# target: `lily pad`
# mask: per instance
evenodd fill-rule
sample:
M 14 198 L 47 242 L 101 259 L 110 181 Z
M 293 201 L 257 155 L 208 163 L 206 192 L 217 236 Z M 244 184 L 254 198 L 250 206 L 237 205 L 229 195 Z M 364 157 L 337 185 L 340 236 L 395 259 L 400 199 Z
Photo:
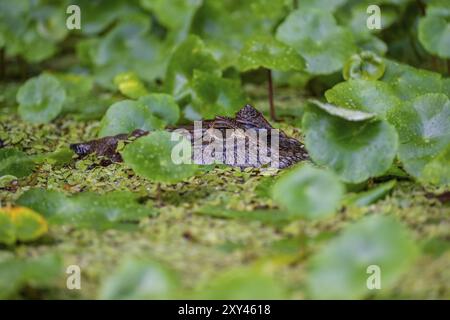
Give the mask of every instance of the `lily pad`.
M 147 106 L 155 116 L 165 121 L 167 124 L 172 125 L 176 124 L 180 116 L 180 112 L 179 107 L 175 100 L 171 95 L 160 93 L 155 93 L 146 95 L 139 98 L 139 102 Z
M 422 69 L 419 69 L 387 59 L 385 59 L 386 67 L 385 73 L 381 79 L 384 82 L 388 83 L 392 88 L 398 97 L 403 100 L 410 100 L 427 93 L 441 93 L 443 88 L 442 76 L 438 73 Z
M 292 214 L 298 215 L 299 218 L 314 219 L 319 219 L 327 217 L 335 213 L 340 206 L 340 202 L 344 192 L 344 188 L 335 174 L 329 171 L 316 168 L 306 164 L 294 168 L 278 179 L 273 188 L 273 199 Z
M 344 27 L 338 26 L 331 12 L 312 8 L 294 10 L 279 27 L 276 32 L 276 38 L 297 50 L 306 61 L 306 68 L 309 73 L 314 74 L 329 74 L 341 69 L 347 60 L 356 50 L 353 37 L 350 31 Z
M 432 160 L 427 164 L 425 165 L 421 179 L 422 181 L 438 185 L 450 185 L 450 143 L 444 151 Z
M 272 70 L 285 71 L 294 70 L 299 71 L 304 69 L 305 63 L 303 59 L 294 49 L 283 43 L 271 37 L 264 36 L 258 36 L 247 41 L 239 56 L 238 66 L 241 71 L 246 71 L 260 68 L 261 67 Z
M 0 149 L 0 177 L 6 175 L 10 175 L 14 176 L 18 178 L 24 177 L 32 173 L 35 166 L 35 164 L 32 157 L 19 150 L 11 148 Z
M 193 105 L 196 111 L 204 118 L 212 118 L 218 115 L 225 116 L 233 116 L 246 102 L 245 96 L 242 89 L 239 81 L 230 79 L 225 79 L 213 74 L 195 70 L 194 73 L 192 82 L 193 96 Z
M 450 11 L 447 1 L 434 1 L 426 8 L 426 16 L 420 19 L 418 27 L 418 34 L 420 42 L 425 48 L 429 52 L 443 58 L 450 58 Z
M 142 6 L 152 11 L 160 23 L 171 31 L 170 36 L 176 41 L 183 40 L 188 33 L 193 19 L 197 10 L 202 4 L 203 0 L 177 0 L 173 1 L 159 0 L 139 0 Z
M 256 0 L 254 1 L 203 1 L 203 4 L 198 11 L 194 20 L 191 31 L 200 36 L 211 50 L 215 58 L 223 69 L 237 65 L 239 54 L 246 42 L 253 38 L 258 36 L 271 34 L 276 26 L 286 13 L 286 5 L 284 1 L 262 0 Z
M 353 55 L 346 63 L 343 70 L 343 76 L 345 80 L 353 79 L 372 80 L 376 80 L 380 79 L 383 75 L 385 71 L 385 64 L 382 58 L 370 51 L 364 51 L 360 53 Z
M 165 91 L 171 94 L 178 100 L 190 94 L 190 83 L 194 74 L 194 70 L 199 70 L 219 76 L 221 75 L 219 65 L 210 52 L 209 52 L 201 39 L 195 36 L 189 36 L 185 41 L 180 44 L 171 56 L 167 70 L 165 84 Z
M 381 118 L 385 118 L 386 112 L 401 103 L 392 89 L 389 85 L 380 81 L 350 80 L 336 85 L 325 93 L 328 102 L 340 106 L 353 110 L 357 110 L 375 114 Z
M 58 116 L 62 110 L 66 95 L 64 88 L 55 77 L 48 74 L 42 74 L 39 76 L 28 80 L 19 90 L 17 94 L 17 101 L 19 105 L 18 111 L 20 116 L 27 121 L 37 123 L 45 123 L 49 122 Z
M 426 94 L 415 99 L 410 103 L 397 106 L 388 115 L 389 120 L 396 128 L 400 137 L 399 157 L 406 171 L 411 175 L 420 179 L 425 166 L 443 151 L 450 143 L 450 100 L 445 94 Z
M 311 297 L 315 299 L 358 299 L 375 292 L 369 289 L 367 285 L 371 282 L 369 278 L 372 274 L 371 267 L 380 272 L 380 289 L 384 290 L 392 286 L 414 261 L 418 253 L 418 249 L 405 227 L 391 217 L 381 216 L 376 215 L 365 218 L 345 229 L 342 234 L 333 239 L 318 253 L 312 257 L 310 264 L 310 273 L 308 279 L 308 286 Z
M 331 115 L 339 117 L 349 121 L 363 121 L 375 118 L 377 114 L 367 112 L 350 109 L 340 107 L 327 103 L 323 103 L 315 99 L 310 99 L 309 102 Z
M 192 148 L 190 142 L 184 137 L 174 132 L 156 131 L 127 145 L 121 153 L 125 163 L 131 167 L 137 174 L 150 180 L 158 182 L 171 183 L 175 183 L 188 178 L 196 174 L 198 166 L 191 163 Z
M 174 274 L 162 265 L 153 261 L 133 258 L 126 258 L 114 273 L 104 280 L 100 293 L 100 299 L 108 299 L 121 300 L 134 299 L 138 300 L 143 299 L 169 299 L 173 298 L 177 287 L 177 280 Z
M 347 194 L 343 202 L 348 205 L 352 205 L 356 206 L 361 207 L 367 206 L 373 203 L 387 195 L 395 186 L 397 182 L 395 179 L 390 181 L 386 182 L 379 185 L 366 191 L 354 194 L 354 193 Z
M 320 110 L 314 109 L 306 112 L 304 116 L 302 124 L 305 135 L 305 144 L 310 156 L 317 164 L 326 166 L 334 170 L 344 182 L 357 183 L 362 182 L 371 177 L 375 177 L 381 175 L 389 169 L 396 155 L 398 144 L 398 137 L 395 128 L 385 121 L 374 121 L 352 122 L 336 117 L 330 115 Z
M 40 237 L 48 231 L 48 226 L 46 220 L 40 215 L 31 209 L 23 207 L 7 207 L 5 208 L 0 208 L 0 243 L 13 244 L 19 241 L 31 241 Z
M 74 196 L 69 197 L 63 193 L 52 190 L 36 189 L 31 189 L 23 194 L 18 200 L 19 204 L 33 209 L 41 213 L 50 223 L 74 225 L 74 226 L 98 229 L 104 229 L 116 227 L 121 223 L 136 221 L 143 217 L 155 215 L 156 213 L 151 207 L 147 207 L 138 203 L 137 196 L 132 193 L 123 191 L 116 191 L 108 193 L 102 195 L 89 192 L 80 193 Z
M 127 97 L 134 99 L 137 99 L 148 94 L 148 92 L 143 83 L 139 78 L 134 72 L 124 72 L 126 73 L 121 73 L 117 75 L 114 79 L 114 83 L 118 88 L 121 93 Z
M 263 300 L 270 299 L 285 299 L 287 296 L 287 290 L 283 285 L 272 276 L 263 272 L 256 267 L 251 268 L 235 268 L 221 273 L 199 289 L 194 295 L 196 299 L 223 300 L 232 300 L 259 299 Z
M 135 130 L 138 129 L 149 131 L 163 128 L 165 123 L 154 115 L 149 107 L 138 101 L 128 100 L 123 100 L 110 106 L 100 123 L 99 137 L 111 136 L 123 133 L 130 133 Z

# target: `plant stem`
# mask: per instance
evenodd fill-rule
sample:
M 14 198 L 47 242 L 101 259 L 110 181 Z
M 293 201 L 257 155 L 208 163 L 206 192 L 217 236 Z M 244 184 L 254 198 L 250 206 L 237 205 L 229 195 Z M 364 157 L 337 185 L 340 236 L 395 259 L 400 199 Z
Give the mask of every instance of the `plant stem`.
M 439 61 L 437 57 L 433 55 L 431 58 L 432 66 L 433 70 L 436 72 L 440 72 L 440 66 Z
M 293 8 L 296 9 L 298 8 L 298 0 L 293 0 Z
M 159 181 L 156 186 L 156 199 L 159 203 L 161 200 L 161 184 Z
M 6 71 L 5 54 L 4 49 L 3 47 L 0 51 L 0 79 L 5 79 L 6 75 Z
M 277 120 L 276 119 L 275 109 L 273 95 L 273 90 L 272 71 L 269 69 L 267 69 L 268 79 L 268 94 L 270 110 L 270 116 L 273 121 Z
M 420 12 L 423 17 L 426 13 L 426 9 L 424 3 L 420 0 L 418 0 L 416 1 L 420 11 Z

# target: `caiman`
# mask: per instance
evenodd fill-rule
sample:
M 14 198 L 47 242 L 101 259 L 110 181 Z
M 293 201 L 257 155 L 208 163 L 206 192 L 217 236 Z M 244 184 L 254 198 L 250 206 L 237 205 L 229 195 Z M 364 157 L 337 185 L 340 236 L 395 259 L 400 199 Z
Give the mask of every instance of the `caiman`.
M 199 148 L 203 151 L 213 143 L 217 143 L 217 134 L 224 138 L 230 131 L 239 133 L 241 143 L 245 143 L 245 149 L 235 145 L 230 158 L 230 151 L 223 140 L 223 148 L 219 149 L 223 153 L 222 160 L 224 164 L 241 167 L 261 167 L 266 166 L 267 162 L 262 161 L 259 156 L 255 158 L 251 156 L 251 152 L 244 152 L 247 154 L 240 154 L 242 150 L 246 151 L 251 143 L 255 143 L 257 154 L 262 154 L 263 150 L 269 156 L 273 155 L 276 147 L 277 157 L 276 167 L 281 169 L 288 167 L 300 161 L 307 160 L 308 156 L 303 144 L 299 141 L 287 135 L 280 130 L 273 128 L 260 112 L 250 105 L 246 105 L 232 117 L 218 116 L 211 120 L 201 121 L 201 128 L 199 132 L 195 124 L 166 128 L 167 131 L 177 131 L 189 138 L 194 150 L 192 158 L 195 164 L 211 164 L 210 159 L 205 160 L 201 153 L 195 152 Z M 152 133 L 138 128 L 131 133 L 126 133 L 105 137 L 82 143 L 70 144 L 71 149 L 81 158 L 94 153 L 102 159 L 101 165 L 107 165 L 114 162 L 121 162 L 122 158 L 117 149 L 118 144 L 121 140 L 125 143 Z M 253 133 L 263 136 L 263 140 L 258 140 Z M 275 140 L 273 135 L 278 136 Z M 275 146 L 273 140 L 277 142 Z

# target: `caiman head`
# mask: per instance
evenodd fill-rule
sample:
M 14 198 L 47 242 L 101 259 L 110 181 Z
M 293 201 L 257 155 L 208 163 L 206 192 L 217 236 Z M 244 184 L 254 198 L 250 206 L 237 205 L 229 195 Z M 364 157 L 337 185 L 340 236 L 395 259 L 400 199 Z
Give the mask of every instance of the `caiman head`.
M 209 144 L 213 143 L 215 137 L 211 135 L 212 129 L 218 130 L 225 136 L 227 130 L 236 130 L 244 135 L 245 140 L 240 140 L 249 145 L 255 137 L 247 133 L 252 131 L 259 133 L 263 131 L 267 133 L 267 147 L 274 149 L 272 135 L 275 134 L 278 136 L 278 146 L 276 146 L 278 151 L 278 168 L 284 168 L 292 165 L 300 161 L 308 159 L 308 155 L 302 143 L 296 139 L 287 136 L 283 131 L 273 128 L 260 112 L 250 105 L 247 104 L 232 117 L 218 116 L 211 120 L 205 120 L 201 122 L 202 133 L 200 135 L 202 141 L 200 147 L 202 152 Z M 78 143 L 70 145 L 71 148 L 80 158 L 93 153 L 107 161 L 102 163 L 121 162 L 122 158 L 116 149 L 119 141 L 128 141 L 149 134 L 150 132 L 138 129 L 129 134 L 123 134 L 97 139 L 83 143 Z M 225 143 L 222 150 L 223 154 L 224 163 L 232 166 L 247 167 L 260 167 L 264 165 L 261 161 L 249 161 L 250 157 L 246 155 L 242 163 L 227 161 L 226 156 L 227 152 Z M 183 129 L 191 138 L 191 142 L 194 147 L 194 154 L 196 146 L 194 136 L 195 124 L 181 126 L 168 128 L 167 131 L 174 131 L 178 129 Z M 239 148 L 235 148 L 233 160 L 239 158 Z M 194 162 L 200 164 L 206 164 L 202 158 L 194 158 Z M 262 151 L 258 149 L 258 154 Z M 258 147 L 262 144 L 257 144 Z

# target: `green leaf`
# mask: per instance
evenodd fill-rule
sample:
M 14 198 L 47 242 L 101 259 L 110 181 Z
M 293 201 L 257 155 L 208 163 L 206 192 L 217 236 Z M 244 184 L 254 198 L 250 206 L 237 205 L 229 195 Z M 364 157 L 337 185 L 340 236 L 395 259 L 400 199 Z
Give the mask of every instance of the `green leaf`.
M 148 94 L 148 92 L 144 84 L 140 80 L 136 74 L 132 72 L 125 72 L 117 75 L 114 79 L 114 83 L 118 88 L 121 93 L 127 97 L 134 99 L 137 99 Z
M 138 77 L 146 81 L 152 81 L 156 79 L 162 79 L 166 71 L 167 64 L 170 54 L 171 48 L 170 44 L 161 40 L 156 34 L 151 32 L 150 25 L 150 19 L 146 14 L 133 12 L 122 17 L 119 23 L 106 34 L 97 41 L 84 42 L 83 46 L 80 47 L 79 53 L 88 61 L 96 76 L 94 80 L 102 86 L 109 89 L 115 89 L 113 82 L 114 77 L 119 74 L 125 72 L 132 72 L 136 73 Z
M 13 244 L 19 241 L 31 241 L 37 239 L 47 232 L 48 228 L 47 222 L 42 216 L 30 209 L 23 207 L 16 207 L 12 208 L 6 207 L 8 208 L 0 208 L 0 243 L 9 244 Z
M 200 36 L 211 50 L 214 56 L 219 62 L 222 70 L 232 66 L 236 66 L 239 54 L 246 42 L 255 37 L 262 35 L 272 34 L 273 30 L 286 13 L 286 7 L 284 1 L 261 0 L 245 1 L 214 1 L 206 0 L 197 13 L 191 31 Z
M 260 37 L 253 38 L 247 41 L 239 56 L 238 66 L 241 71 L 246 71 L 260 68 L 261 67 L 273 70 L 284 71 L 295 70 L 299 71 L 304 69 L 305 65 L 303 58 L 292 48 L 285 44 L 271 37 L 263 36 L 258 36 Z
M 153 93 L 139 98 L 139 102 L 143 104 L 148 107 L 155 116 L 165 121 L 167 124 L 172 125 L 176 124 L 180 116 L 180 112 L 179 107 L 175 100 L 171 95 L 159 93 Z
M 331 115 L 336 116 L 349 121 L 363 121 L 375 118 L 377 114 L 367 112 L 350 109 L 340 107 L 330 104 L 321 102 L 315 99 L 308 100 L 315 106 L 326 112 Z
M 66 96 L 65 90 L 60 83 L 55 77 L 48 74 L 42 74 L 39 76 L 28 80 L 19 90 L 17 96 L 17 101 L 19 105 L 18 111 L 20 116 L 26 121 L 37 123 L 45 123 L 49 122 L 58 116 L 62 109 Z
M 218 218 L 227 219 L 235 219 L 247 221 L 260 221 L 263 223 L 271 224 L 275 224 L 287 222 L 298 219 L 300 217 L 296 214 L 291 214 L 284 211 L 278 210 L 256 210 L 248 211 L 227 209 L 225 206 L 214 206 L 209 205 L 198 208 L 194 213 L 201 215 L 205 215 Z
M 406 171 L 411 175 L 420 179 L 425 166 L 443 151 L 450 143 L 450 100 L 445 94 L 426 94 L 415 99 L 409 103 L 405 104 L 399 105 L 388 114 L 389 121 L 396 127 L 400 138 L 399 157 Z
M 440 1 L 433 2 L 427 7 L 426 16 L 421 18 L 419 21 L 418 30 L 418 36 L 421 43 L 425 48 L 429 52 L 443 58 L 450 58 L 450 10 L 448 6 L 448 2 Z
M 410 100 L 427 93 L 441 93 L 443 84 L 441 74 L 433 72 L 427 70 L 419 69 L 403 64 L 398 63 L 387 59 L 385 59 L 386 67 L 385 73 L 381 80 L 389 84 L 400 99 L 405 100 Z
M 50 223 L 59 224 L 68 224 L 83 228 L 83 227 L 104 230 L 102 229 L 112 228 L 123 222 L 128 222 L 137 221 L 141 218 L 157 214 L 150 208 L 138 203 L 136 195 L 132 193 L 123 191 L 116 191 L 103 194 L 98 194 L 87 192 L 79 193 L 74 196 L 69 197 L 62 193 L 56 191 L 40 189 L 31 189 L 23 194 L 18 201 L 20 205 L 28 207 L 42 214 Z
M 0 5 L 0 36 L 5 44 L 5 52 L 8 57 L 20 56 L 30 63 L 37 63 L 52 56 L 57 50 L 57 43 L 63 40 L 68 33 L 67 28 L 61 28 L 65 23 L 65 11 L 58 5 L 47 3 L 44 5 L 40 2 L 20 1 L 9 3 L 3 1 Z
M 32 173 L 35 166 L 32 157 L 19 150 L 11 148 L 0 149 L 0 176 L 10 175 L 14 176 L 18 178 L 24 177 Z
M 438 185 L 450 185 L 450 143 L 442 153 L 441 153 L 428 163 L 424 167 L 422 176 L 421 177 L 421 181 Z
M 138 101 L 124 100 L 110 106 L 100 123 L 99 137 L 110 136 L 122 133 L 130 133 L 136 129 L 140 129 L 148 131 L 152 130 L 161 129 L 164 127 L 164 122 L 153 115 L 152 111 L 149 107 Z
M 193 98 L 193 105 L 196 111 L 204 118 L 212 118 L 218 115 L 225 116 L 232 116 L 245 105 L 246 101 L 240 82 L 236 80 L 225 79 L 213 74 L 195 70 L 192 82 Z
M 102 1 L 82 0 L 77 0 L 73 3 L 78 5 L 82 12 L 82 27 L 80 31 L 85 35 L 91 36 L 99 33 L 103 31 L 117 19 L 125 13 L 132 9 L 128 7 L 128 4 L 120 0 L 108 0 L 108 5 L 105 7 Z
M 162 265 L 153 261 L 131 258 L 124 260 L 113 274 L 106 278 L 102 284 L 100 292 L 100 299 L 126 300 L 131 299 L 170 299 L 174 297 L 175 291 L 178 285 L 174 273 L 169 270 Z
M 321 10 L 325 9 L 331 11 L 329 12 L 333 12 L 340 7 L 344 5 L 347 1 L 348 0 L 303 0 L 298 3 L 300 10 L 311 8 L 319 9 Z
M 302 55 L 306 62 L 307 71 L 312 74 L 329 74 L 341 69 L 346 61 L 356 50 L 352 34 L 346 29 L 337 25 L 335 20 L 331 13 L 323 10 L 311 9 L 299 10 L 301 9 L 292 12 L 278 28 L 276 34 L 277 39 L 296 49 L 298 53 Z
M 414 261 L 419 250 L 411 238 L 406 228 L 391 217 L 375 215 L 367 217 L 346 228 L 340 235 L 333 239 L 318 253 L 312 257 L 310 264 L 310 273 L 308 279 L 308 285 L 311 297 L 315 299 L 359 299 L 375 292 L 368 289 L 367 284 L 371 283 L 370 278 L 373 272 L 368 267 L 372 266 L 379 267 L 381 280 L 381 286 L 383 290 L 392 287 L 399 278 L 410 266 Z
M 54 75 L 59 81 L 65 90 L 66 96 L 63 106 L 63 113 L 75 113 L 81 110 L 86 107 L 84 102 L 88 99 L 88 97 L 92 92 L 94 83 L 93 78 L 85 75 L 70 73 L 61 73 Z
M 299 218 L 314 219 L 319 219 L 327 217 L 335 213 L 339 206 L 344 190 L 343 186 L 334 173 L 320 169 L 319 169 L 306 164 L 295 167 L 278 179 L 273 188 L 273 199 L 292 214 L 298 215 Z
M 194 15 L 197 10 L 201 5 L 203 1 L 201 0 L 175 0 L 171 1 L 161 0 L 139 0 L 142 6 L 152 11 L 160 23 L 174 33 L 175 40 L 183 40 L 189 31 Z
M 179 182 L 192 176 L 197 172 L 198 166 L 191 163 L 192 146 L 189 140 L 174 132 L 173 133 L 161 131 L 162 132 L 153 132 L 149 135 L 136 140 L 126 146 L 121 153 L 125 163 L 131 167 L 136 173 L 141 176 L 156 182 L 173 183 Z
M 343 181 L 353 183 L 359 183 L 371 177 L 375 177 L 381 175 L 389 169 L 393 161 L 397 151 L 398 143 L 398 138 L 394 127 L 385 121 L 378 121 L 350 122 L 330 115 L 317 109 L 306 111 L 302 124 L 305 135 L 305 145 L 311 157 L 316 163 L 333 169 L 340 177 Z
M 273 277 L 259 270 L 256 267 L 250 268 L 241 267 L 243 268 L 236 268 L 220 273 L 206 284 L 198 289 L 194 297 L 198 299 L 217 300 L 244 300 L 249 299 L 253 300 L 282 299 L 287 299 L 287 292 L 283 285 Z
M 348 60 L 344 66 L 343 73 L 344 80 L 353 79 L 372 80 L 376 80 L 380 79 L 383 75 L 385 71 L 385 64 L 381 57 L 370 51 L 365 51 L 354 55 Z
M 166 92 L 171 94 L 178 100 L 184 97 L 190 93 L 190 83 L 194 74 L 194 70 L 200 70 L 220 77 L 221 73 L 218 63 L 207 49 L 201 39 L 195 36 L 189 36 L 185 41 L 180 44 L 171 56 L 167 69 L 165 85 Z
M 49 254 L 35 258 L 29 258 L 25 259 L 17 258 L 11 258 L 0 261 L 0 298 L 2 299 L 15 298 L 21 289 L 25 287 L 40 288 L 47 288 L 52 285 L 55 285 L 57 281 L 63 274 L 62 267 L 63 269 L 62 259 L 56 255 L 52 254 Z
M 339 83 L 332 88 L 326 91 L 325 96 L 330 103 L 352 110 L 362 111 L 375 114 L 382 119 L 386 117 L 386 112 L 401 103 L 390 86 L 385 83 L 378 81 L 351 80 Z
M 369 205 L 384 197 L 386 195 L 393 189 L 396 184 L 397 180 L 393 180 L 383 183 L 369 190 L 363 192 L 347 194 L 343 202 L 347 205 L 354 205 L 360 207 L 368 206 Z

